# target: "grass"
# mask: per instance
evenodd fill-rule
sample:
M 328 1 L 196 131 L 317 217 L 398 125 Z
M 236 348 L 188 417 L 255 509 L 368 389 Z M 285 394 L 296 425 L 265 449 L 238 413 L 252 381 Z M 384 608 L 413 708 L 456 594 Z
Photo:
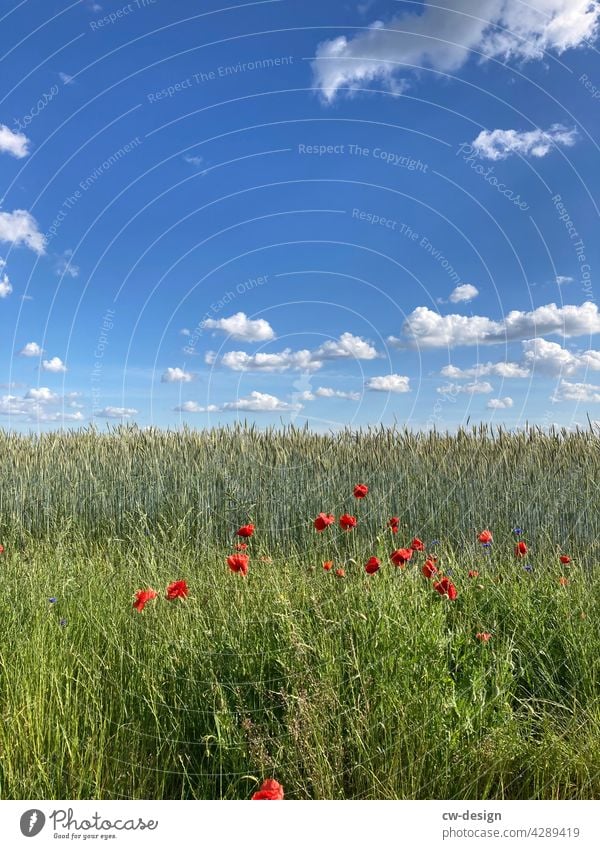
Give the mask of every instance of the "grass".
M 382 430 L 324 436 L 301 430 L 259 432 L 254 428 L 170 433 L 129 428 L 109 432 L 53 433 L 34 438 L 0 433 L 0 541 L 6 548 L 0 559 L 0 792 L 1 798 L 248 798 L 265 776 L 279 779 L 289 798 L 596 798 L 600 792 L 600 594 L 596 565 L 598 559 L 600 451 L 595 433 L 463 431 L 454 436 Z M 420 573 L 421 553 L 403 571 L 392 566 L 388 554 L 417 535 L 431 545 L 459 591 L 454 603 L 438 595 Z M 225 563 L 237 527 L 250 519 L 256 524 L 247 579 L 229 572 Z M 335 526 L 317 535 L 311 521 L 321 510 L 358 515 L 358 529 L 345 533 Z M 190 597 L 169 603 L 164 597 L 166 585 L 177 578 L 189 582 Z M 131 609 L 135 590 L 153 586 L 160 595 L 140 613 Z M 523 560 L 513 555 L 513 526 L 522 526 L 531 553 Z M 495 536 L 487 554 L 477 541 L 477 533 L 488 526 Z M 383 561 L 380 572 L 367 577 L 362 566 L 374 554 Z M 354 483 L 368 483 L 369 496 L 360 502 L 351 497 Z M 345 579 L 322 569 L 324 559 L 346 569 Z M 401 517 L 396 538 L 386 526 L 391 514 Z M 570 553 L 573 563 L 561 566 L 558 552 Z M 475 639 L 481 630 L 493 634 L 488 644 Z

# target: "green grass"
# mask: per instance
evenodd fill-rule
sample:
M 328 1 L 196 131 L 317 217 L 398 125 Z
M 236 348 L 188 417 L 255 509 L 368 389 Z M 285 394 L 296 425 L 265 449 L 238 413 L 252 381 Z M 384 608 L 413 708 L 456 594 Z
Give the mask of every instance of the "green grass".
M 0 433 L 0 541 L 6 549 L 0 560 L 0 792 L 2 798 L 248 798 L 265 776 L 278 778 L 291 798 L 595 798 L 600 792 L 600 592 L 598 578 L 600 444 L 594 433 L 512 434 L 479 430 L 451 436 L 382 430 L 322 436 L 299 430 L 261 432 L 253 429 L 169 433 L 129 429 L 106 433 L 52 434 L 32 438 Z M 389 553 L 417 535 L 436 545 L 441 570 L 451 570 L 459 595 L 454 603 L 439 596 L 420 572 L 421 554 L 403 571 L 390 564 Z M 256 524 L 248 578 L 230 573 L 225 563 L 236 527 L 250 519 Z M 320 510 L 358 514 L 359 528 L 347 534 L 335 526 L 317 535 L 311 521 Z M 141 614 L 131 609 L 135 590 L 153 586 L 160 594 Z M 171 603 L 163 597 L 168 582 L 187 579 L 191 596 Z M 521 526 L 531 554 L 523 561 L 513 556 L 513 526 Z M 495 533 L 492 550 L 485 554 L 475 536 L 487 526 Z M 367 577 L 362 566 L 372 554 L 382 559 L 381 572 Z M 357 503 L 351 489 L 359 481 L 370 485 L 368 498 Z M 345 579 L 321 568 L 328 558 L 346 569 Z M 394 539 L 385 525 L 392 514 L 401 517 L 401 530 Z M 561 567 L 557 552 L 570 553 L 574 563 Z M 488 645 L 476 641 L 480 630 L 493 633 Z

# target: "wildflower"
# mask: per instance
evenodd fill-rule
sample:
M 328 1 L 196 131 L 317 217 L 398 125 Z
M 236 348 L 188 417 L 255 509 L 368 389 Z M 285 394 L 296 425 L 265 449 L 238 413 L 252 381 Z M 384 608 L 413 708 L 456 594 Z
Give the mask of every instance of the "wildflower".
M 571 560 L 570 556 L 566 555 L 560 555 L 559 559 L 561 563 L 565 565 L 570 564 Z
M 4 549 L 5 550 L 3 545 L 0 545 L 0 554 L 4 553 Z
M 55 597 L 51 597 L 47 600 L 50 604 L 54 604 L 57 603 L 58 599 Z
M 263 782 L 259 790 L 252 795 L 252 800 L 284 800 L 284 790 L 282 785 L 274 779 L 265 779 Z
M 440 541 L 436 539 L 432 541 L 431 540 L 430 547 L 436 546 L 440 544 Z
M 166 595 L 167 600 L 173 600 L 179 598 L 187 598 L 189 591 L 188 586 L 185 580 L 173 581 L 167 588 Z
M 327 561 L 323 563 L 323 568 L 325 571 L 329 571 L 332 569 L 333 565 L 333 561 Z
M 344 569 L 342 568 L 337 568 L 335 572 L 336 577 L 340 578 L 344 578 L 346 574 Z
M 354 488 L 354 494 L 353 492 L 355 498 L 360 499 L 365 498 L 369 491 L 368 485 L 361 484 L 357 484 Z
M 65 618 L 61 618 L 59 622 L 59 625 L 64 628 L 65 627 L 67 626 L 68 622 L 69 621 Z
M 512 532 L 517 536 L 522 534 L 523 533 L 522 528 L 518 527 L 514 527 Z
M 533 572 L 533 566 L 530 564 L 525 564 L 523 567 L 523 568 L 526 572 L 531 573 Z
M 379 560 L 375 557 L 371 557 L 365 565 L 365 570 L 367 574 L 373 574 L 379 570 L 381 565 Z
M 485 549 L 490 549 L 492 544 L 491 542 L 486 542 L 482 544 L 482 547 Z
M 398 533 L 400 520 L 399 521 L 399 517 L 395 517 L 395 516 L 390 518 L 388 525 L 394 534 Z
M 348 514 L 345 514 L 340 517 L 339 521 L 341 528 L 345 530 L 349 530 L 357 526 L 357 518 Z
M 456 588 L 452 582 L 450 581 L 448 577 L 444 577 L 438 582 L 434 583 L 433 587 L 440 595 L 448 597 L 451 600 L 455 600 L 457 597 L 457 592 Z
M 231 571 L 246 576 L 248 572 L 249 557 L 245 554 L 234 554 L 227 557 L 227 563 Z
M 240 537 L 247 538 L 251 537 L 253 535 L 255 528 L 253 524 L 249 524 L 242 526 L 237 530 L 236 535 Z
M 314 526 L 317 531 L 320 532 L 324 531 L 326 528 L 335 522 L 335 517 L 331 514 L 319 513 L 319 514 L 314 521 Z
M 525 556 L 528 552 L 528 548 L 525 542 L 519 541 L 515 547 L 515 556 L 520 557 Z
M 564 587 L 566 587 L 569 583 L 568 579 L 565 577 L 561 577 L 559 580 L 560 585 Z
M 237 543 L 234 548 L 238 551 L 246 551 L 248 547 L 249 546 L 245 543 Z
M 468 577 L 471 578 L 475 578 L 479 577 L 479 572 L 476 570 L 470 570 L 468 574 Z
M 492 635 L 491 633 L 485 632 L 481 632 L 476 634 L 476 638 L 481 642 L 485 642 L 487 643 L 490 639 Z
M 424 551 L 425 547 L 424 543 L 420 539 L 415 537 L 412 541 L 410 546 L 413 550 L 414 551 Z
M 395 551 L 391 553 L 390 558 L 394 565 L 401 567 L 404 567 L 407 562 L 412 558 L 413 552 L 413 548 L 402 548 Z
M 483 544 L 487 543 L 491 543 L 493 540 L 493 536 L 490 531 L 486 529 L 481 532 L 478 537 L 479 542 Z
M 141 612 L 149 601 L 157 597 L 157 594 L 155 590 L 149 588 L 145 590 L 141 590 L 136 593 L 136 597 L 133 606 L 139 612 Z
M 430 579 L 434 577 L 438 573 L 438 569 L 435 565 L 435 558 L 433 559 L 429 558 L 425 563 L 422 568 L 422 573 L 426 579 Z

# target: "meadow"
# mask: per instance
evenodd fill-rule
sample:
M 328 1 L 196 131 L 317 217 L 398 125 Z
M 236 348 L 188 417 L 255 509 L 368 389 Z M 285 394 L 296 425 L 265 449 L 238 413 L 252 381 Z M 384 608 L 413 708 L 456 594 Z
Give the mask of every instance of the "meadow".
M 452 435 L 383 428 L 323 435 L 301 429 L 263 430 L 241 426 L 229 429 L 166 431 L 131 428 L 25 435 L 0 433 L 0 792 L 3 799 L 150 798 L 249 799 L 266 777 L 280 781 L 288 799 L 588 799 L 600 796 L 600 584 L 598 577 L 600 525 L 600 439 L 594 432 L 464 430 Z M 248 556 L 248 575 L 232 571 L 226 560 L 235 553 Z M 186 581 L 187 592 L 169 601 L 165 592 L 173 581 Z M 140 611 L 134 607 L 137 592 L 151 588 L 157 593 Z M 423 540 L 399 566 L 389 555 Z M 444 575 L 456 589 L 456 599 L 434 587 Z M 313 523 L 321 512 L 336 518 L 320 532 Z M 345 513 L 357 518 L 357 526 L 344 531 L 338 520 Z M 247 523 L 255 526 L 251 537 L 235 535 Z M 371 557 L 381 564 L 371 575 L 364 568 Z M 366 497 L 354 497 L 356 484 L 368 486 Z M 429 578 L 422 572 L 427 560 L 438 570 Z M 494 541 L 484 545 L 479 534 L 489 528 Z

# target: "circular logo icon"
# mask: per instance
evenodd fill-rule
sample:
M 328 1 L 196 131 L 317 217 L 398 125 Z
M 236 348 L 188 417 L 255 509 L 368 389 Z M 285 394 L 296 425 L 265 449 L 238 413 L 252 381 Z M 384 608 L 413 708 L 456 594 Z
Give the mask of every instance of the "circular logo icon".
M 31 809 L 22 814 L 20 821 L 20 828 L 23 835 L 27 837 L 33 837 L 38 835 L 42 830 L 45 824 L 45 815 L 40 809 Z

